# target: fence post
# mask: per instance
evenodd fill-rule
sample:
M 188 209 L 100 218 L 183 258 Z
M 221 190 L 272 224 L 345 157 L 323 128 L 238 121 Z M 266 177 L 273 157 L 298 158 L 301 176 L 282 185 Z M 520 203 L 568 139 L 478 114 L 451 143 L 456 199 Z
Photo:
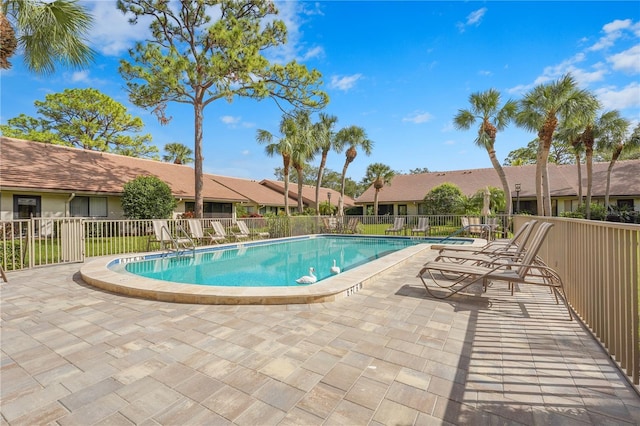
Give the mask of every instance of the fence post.
M 27 223 L 27 232 L 25 238 L 25 240 L 29 254 L 28 258 L 29 262 L 29 268 L 33 268 L 35 265 L 35 245 L 34 241 L 35 237 L 34 233 L 35 225 L 35 218 L 31 218 Z

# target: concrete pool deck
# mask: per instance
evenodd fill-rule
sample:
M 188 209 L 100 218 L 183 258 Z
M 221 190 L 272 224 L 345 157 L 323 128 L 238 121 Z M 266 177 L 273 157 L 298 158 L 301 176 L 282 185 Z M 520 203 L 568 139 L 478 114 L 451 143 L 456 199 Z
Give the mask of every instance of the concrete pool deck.
M 288 305 L 198 305 L 133 298 L 93 288 L 80 279 L 79 263 L 7 273 L 10 282 L 0 284 L 1 332 L 0 409 L 3 425 L 55 424 L 66 425 L 291 425 L 488 424 L 640 425 L 640 397 L 579 321 L 568 321 L 564 309 L 545 288 L 520 287 L 513 297 L 504 285 L 496 283 L 485 294 L 475 287 L 476 295 L 458 295 L 444 301 L 429 298 L 416 273 L 434 253 L 419 253 L 398 268 L 384 272 L 353 295 L 323 303 Z

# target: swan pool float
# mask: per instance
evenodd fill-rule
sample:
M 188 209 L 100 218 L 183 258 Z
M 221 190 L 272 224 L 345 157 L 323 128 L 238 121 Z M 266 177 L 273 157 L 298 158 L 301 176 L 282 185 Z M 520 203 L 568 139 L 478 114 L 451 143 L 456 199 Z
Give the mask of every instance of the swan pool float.
M 333 265 L 330 270 L 332 274 L 339 274 L 341 272 L 340 267 L 336 266 L 336 261 L 334 258 L 333 263 Z
M 311 284 L 317 282 L 317 278 L 314 274 L 315 269 L 311 266 L 309 269 L 309 275 L 300 277 L 300 278 L 296 280 L 297 283 L 302 284 Z

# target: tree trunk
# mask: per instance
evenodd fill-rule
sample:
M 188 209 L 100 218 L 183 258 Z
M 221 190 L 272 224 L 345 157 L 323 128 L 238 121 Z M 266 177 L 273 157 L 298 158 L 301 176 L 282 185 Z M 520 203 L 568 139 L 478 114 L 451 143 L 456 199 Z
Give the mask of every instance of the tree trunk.
M 496 156 L 495 148 L 494 150 L 492 146 L 491 149 L 487 149 L 491 162 L 497 173 L 502 184 L 505 195 L 506 207 L 506 214 L 510 216 L 512 213 L 512 204 L 511 189 L 510 191 L 508 180 L 505 173 Z
M 378 202 L 379 190 L 377 189 L 375 190 L 374 199 L 374 215 L 378 216 Z
M 326 151 L 323 150 L 321 160 L 319 167 L 318 174 L 316 182 L 315 199 L 315 204 L 316 214 L 320 216 L 320 189 L 327 157 L 328 153 L 328 150 Z
M 621 149 L 617 149 L 612 153 L 612 158 L 610 162 L 607 170 L 607 174 L 605 194 L 605 208 L 608 209 L 609 205 L 610 182 L 610 177 L 615 163 L 619 157 L 621 153 Z
M 343 167 L 341 183 L 341 192 L 339 201 L 338 206 L 338 216 L 342 217 L 343 215 L 344 217 L 344 196 L 345 190 L 346 174 L 349 163 L 348 159 L 343 166 Z
M 543 188 L 542 186 L 544 170 L 546 165 L 546 158 L 544 154 L 544 149 L 542 140 L 540 141 L 537 154 L 536 171 L 535 182 L 536 190 L 537 212 L 537 216 L 544 216 L 543 193 Z
M 582 177 L 581 164 L 581 160 L 580 153 L 576 152 L 576 163 L 577 167 L 578 185 L 578 197 L 579 205 L 581 205 L 583 201 L 582 186 Z
M 194 127 L 195 131 L 194 140 L 194 149 L 195 159 L 194 163 L 195 185 L 195 202 L 194 213 L 196 218 L 203 218 L 203 157 L 202 152 L 203 128 L 203 111 L 204 107 L 201 102 L 196 101 L 194 104 Z
M 298 167 L 296 168 L 298 180 L 298 186 L 297 184 L 298 190 L 297 192 L 298 196 L 298 212 L 302 214 L 304 212 L 304 208 L 302 195 L 303 191 L 303 169 L 302 167 Z
M 586 150 L 586 159 L 587 181 L 587 190 L 585 208 L 585 213 L 586 219 L 590 219 L 590 209 L 592 193 L 593 163 L 593 146 L 587 146 L 585 152 Z
M 290 216 L 289 203 L 289 180 L 290 160 L 287 156 L 283 156 L 283 161 L 284 193 L 284 200 L 285 212 L 286 216 Z

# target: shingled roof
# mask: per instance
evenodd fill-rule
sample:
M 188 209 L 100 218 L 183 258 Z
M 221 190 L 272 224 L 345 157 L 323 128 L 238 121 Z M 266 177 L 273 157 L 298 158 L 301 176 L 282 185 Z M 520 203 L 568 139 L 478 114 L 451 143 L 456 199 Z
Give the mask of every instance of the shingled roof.
M 194 179 L 194 169 L 188 166 L 94 151 L 80 149 L 38 142 L 2 137 L 0 141 L 0 186 L 5 189 L 15 189 L 57 192 L 61 191 L 120 195 L 123 191 L 124 184 L 139 176 L 155 176 L 168 184 L 176 197 L 195 198 Z M 205 176 L 203 190 L 204 199 L 230 202 L 244 202 L 246 198 L 234 191 Z
M 0 187 L 4 189 L 40 191 L 47 192 L 74 192 L 90 194 L 121 195 L 125 183 L 139 176 L 154 175 L 169 185 L 174 196 L 189 199 L 195 199 L 194 178 L 194 169 L 189 166 L 62 146 L 4 137 L 0 137 Z M 249 202 L 266 206 L 283 206 L 284 182 L 272 180 L 255 180 L 208 174 L 203 175 L 203 196 L 206 201 L 239 202 Z M 315 198 L 315 187 L 306 185 L 303 194 L 304 202 L 308 205 L 313 205 Z M 291 207 L 297 203 L 297 186 L 291 183 L 290 198 Z M 330 189 L 320 188 L 324 196 L 330 190 L 337 204 L 339 193 Z M 346 197 L 345 206 L 353 206 L 353 199 Z
M 211 179 L 224 186 L 242 195 L 255 204 L 269 206 L 280 206 L 284 204 L 283 193 L 275 191 L 266 186 L 262 185 L 261 181 L 217 175 L 211 175 Z M 297 202 L 296 198 L 289 196 L 290 204 L 293 205 Z
M 303 185 L 302 192 L 303 203 L 311 206 L 315 205 L 315 191 L 316 187 L 311 185 Z M 331 192 L 331 203 L 337 206 L 340 195 L 340 192 L 332 189 L 320 187 L 320 203 L 328 200 L 327 194 Z M 262 185 L 280 193 L 284 195 L 284 182 L 266 179 L 261 181 Z M 297 204 L 298 192 L 298 183 L 290 183 L 289 188 L 289 195 L 293 202 Z M 354 199 L 346 195 L 345 194 L 344 204 L 345 208 L 353 207 L 355 203 Z
M 422 201 L 427 193 L 433 188 L 444 183 L 452 183 L 458 186 L 464 194 L 470 196 L 487 186 L 503 188 L 494 168 L 484 168 L 452 171 L 402 175 L 397 175 L 379 192 L 378 201 L 384 203 Z M 640 196 L 640 160 L 616 161 L 611 176 L 610 196 Z M 555 197 L 566 197 L 577 196 L 578 192 L 577 169 L 576 165 L 561 165 L 549 164 L 550 196 Z M 524 166 L 505 166 L 504 169 L 512 189 L 512 195 L 515 196 L 515 183 L 521 184 L 520 198 L 535 197 L 535 164 Z M 593 163 L 593 182 L 592 195 L 603 197 L 605 192 L 607 170 L 609 163 Z M 375 188 L 371 186 L 356 200 L 357 204 L 374 202 Z M 582 164 L 582 176 L 583 194 L 586 194 L 587 179 L 586 174 L 586 166 Z

